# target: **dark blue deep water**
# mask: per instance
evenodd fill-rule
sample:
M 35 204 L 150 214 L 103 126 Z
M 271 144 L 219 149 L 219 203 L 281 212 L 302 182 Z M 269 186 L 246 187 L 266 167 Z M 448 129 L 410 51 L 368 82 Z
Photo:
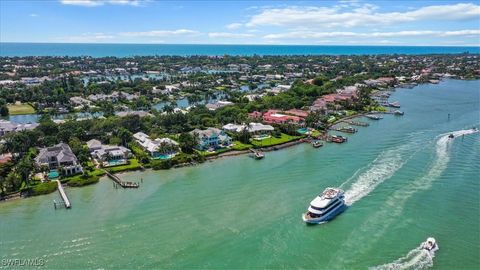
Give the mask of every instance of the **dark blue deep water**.
M 480 47 L 413 46 L 345 46 L 293 45 L 228 45 L 160 44 L 84 44 L 59 43 L 0 43 L 0 56 L 87 56 L 98 57 L 113 56 L 117 57 L 138 56 L 165 55 L 179 55 L 183 56 L 194 55 L 294 55 L 352 55 L 375 54 L 433 54 L 462 53 L 466 52 L 473 53 L 480 53 Z

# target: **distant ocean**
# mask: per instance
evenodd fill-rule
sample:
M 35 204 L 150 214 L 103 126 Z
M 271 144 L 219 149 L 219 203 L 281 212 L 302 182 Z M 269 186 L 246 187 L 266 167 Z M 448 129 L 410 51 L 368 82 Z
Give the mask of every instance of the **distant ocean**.
M 182 56 L 201 55 L 217 56 L 218 55 L 242 55 L 246 56 L 255 55 L 353 55 L 376 54 L 449 54 L 469 52 L 470 53 L 480 53 L 480 47 L 411 46 L 335 46 L 305 45 L 208 45 L 164 44 L 82 44 L 60 43 L 0 43 L 0 56 L 3 57 L 7 56 L 11 57 L 18 56 L 87 56 L 98 57 L 113 56 L 117 57 L 140 56 L 165 55 L 178 55 Z

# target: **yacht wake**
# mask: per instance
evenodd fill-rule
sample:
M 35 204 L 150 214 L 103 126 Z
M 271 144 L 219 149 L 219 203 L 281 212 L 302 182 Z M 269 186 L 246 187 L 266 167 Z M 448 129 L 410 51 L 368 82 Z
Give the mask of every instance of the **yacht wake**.
M 432 162 L 427 172 L 422 176 L 409 183 L 399 190 L 390 195 L 381 208 L 372 215 L 348 237 L 348 241 L 344 243 L 349 251 L 349 256 L 353 257 L 357 254 L 362 253 L 362 249 L 359 249 L 356 245 L 361 242 L 365 248 L 365 243 L 374 239 L 380 239 L 402 213 L 405 205 L 411 196 L 422 190 L 428 190 L 434 182 L 443 172 L 446 168 L 450 159 L 449 150 L 450 143 L 456 138 L 466 135 L 478 132 L 479 130 L 469 129 L 456 131 L 452 133 L 454 138 L 449 138 L 450 133 L 440 135 L 434 143 L 435 158 Z M 372 269 L 422 269 L 429 266 L 428 257 L 424 258 L 419 255 L 426 256 L 420 250 L 415 249 L 405 256 L 390 264 L 380 266 Z
M 383 152 L 366 168 L 362 172 L 358 171 L 342 185 L 353 180 L 356 180 L 345 193 L 345 200 L 347 205 L 351 205 L 371 192 L 380 184 L 387 179 L 391 177 L 405 164 L 408 159 L 404 156 L 410 154 L 414 144 L 407 144 L 394 149 L 390 149 Z
M 342 184 L 343 185 L 353 180 L 356 180 L 345 193 L 345 200 L 347 205 L 351 205 L 362 198 L 366 196 L 376 188 L 380 184 L 394 175 L 415 153 L 411 153 L 413 149 L 419 150 L 418 143 L 409 143 L 395 149 L 390 149 L 381 153 L 363 172 L 358 171 L 349 179 Z M 444 170 L 449 160 L 448 151 L 449 142 L 453 139 L 448 136 L 452 135 L 456 138 L 462 136 L 478 132 L 477 128 L 457 131 L 447 134 L 442 134 L 436 144 L 436 153 L 437 159 L 427 174 L 420 181 L 416 181 L 413 185 L 421 189 L 423 184 L 429 185 L 431 181 L 428 180 L 437 178 Z
M 393 262 L 386 264 L 373 267 L 370 267 L 369 270 L 407 270 L 411 269 L 414 270 L 421 269 L 425 269 L 429 268 L 433 266 L 433 262 L 434 252 L 423 249 L 420 246 L 410 251 L 410 252 L 405 256 L 398 259 Z
M 408 196 L 419 190 L 424 190 L 430 188 L 434 180 L 438 178 L 443 172 L 445 170 L 450 158 L 448 149 L 451 141 L 456 138 L 462 136 L 478 132 L 478 129 L 469 129 L 463 130 L 455 131 L 449 134 L 442 134 L 436 143 L 436 159 L 427 174 L 418 180 L 412 183 L 410 191 L 406 194 L 401 195 L 404 199 Z M 450 138 L 451 134 L 454 138 Z

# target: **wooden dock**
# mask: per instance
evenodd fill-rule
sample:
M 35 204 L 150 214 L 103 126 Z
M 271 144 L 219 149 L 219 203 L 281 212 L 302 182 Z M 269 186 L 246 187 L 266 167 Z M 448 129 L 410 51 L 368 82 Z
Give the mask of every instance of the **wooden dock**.
M 56 180 L 58 185 L 58 190 L 61 196 L 65 207 L 67 208 L 71 208 L 71 204 L 68 198 L 60 181 L 61 180 Z
M 353 134 L 357 132 L 357 130 L 353 128 L 342 127 L 338 128 L 337 127 L 333 127 L 329 129 L 332 130 L 345 133 Z
M 122 181 L 119 177 L 107 171 L 106 170 L 106 175 L 111 179 L 117 184 L 123 188 L 138 188 L 139 186 L 139 184 L 135 182 Z
M 345 121 L 345 123 L 356 126 L 360 126 L 365 127 L 369 126 L 369 123 L 358 121 Z

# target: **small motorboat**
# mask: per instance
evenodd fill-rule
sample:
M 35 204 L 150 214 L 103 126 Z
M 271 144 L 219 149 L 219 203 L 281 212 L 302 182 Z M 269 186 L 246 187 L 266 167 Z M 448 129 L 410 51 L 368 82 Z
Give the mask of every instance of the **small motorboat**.
M 320 141 L 316 140 L 312 142 L 312 146 L 315 148 L 318 148 L 323 146 L 323 143 Z
M 382 117 L 378 115 L 372 114 L 368 114 L 364 116 L 372 120 L 379 120 L 383 118 L 384 117 Z
M 348 133 L 352 133 L 352 134 L 357 132 L 357 129 L 354 128 L 349 126 L 345 126 L 347 127 L 342 127 L 338 129 L 338 131 Z
M 404 115 L 404 112 L 399 110 L 395 110 L 394 113 L 396 115 L 400 115 L 398 116 Z
M 422 249 L 424 249 L 430 252 L 438 250 L 438 246 L 435 239 L 433 237 L 429 237 L 422 245 Z
M 266 156 L 261 152 L 256 151 L 254 154 L 254 158 L 258 160 L 261 159 L 262 159 Z
M 452 135 L 451 133 L 448 137 L 448 138 L 453 139 L 454 137 L 453 133 Z
M 345 137 L 337 135 L 332 135 L 331 137 L 331 141 L 337 143 L 343 143 L 347 141 L 348 139 Z
M 390 103 L 389 101 L 388 106 L 396 108 L 400 108 L 400 103 L 398 102 L 394 102 Z

